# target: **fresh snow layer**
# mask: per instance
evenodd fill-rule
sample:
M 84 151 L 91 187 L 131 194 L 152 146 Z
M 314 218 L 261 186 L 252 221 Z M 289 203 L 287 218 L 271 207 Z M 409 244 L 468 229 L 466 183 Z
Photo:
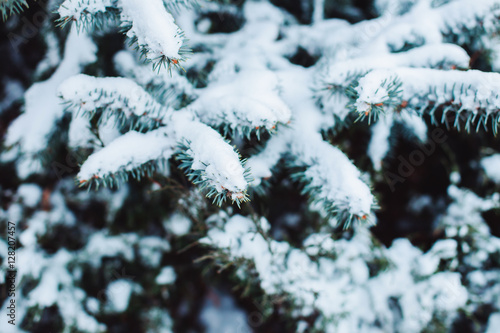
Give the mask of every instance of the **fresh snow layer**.
M 140 1 L 134 0 L 121 0 L 122 12 L 122 20 L 131 24 L 131 28 L 127 33 L 127 37 L 136 37 L 139 45 L 147 49 L 146 58 L 153 61 L 157 61 L 161 57 L 167 57 L 171 59 L 180 59 L 179 51 L 183 43 L 181 33 L 177 25 L 175 24 L 173 16 L 166 10 L 162 0 L 144 0 Z
M 498 110 L 500 106 L 500 98 L 498 92 L 500 88 L 500 73 L 488 73 L 475 70 L 463 71 L 447 71 L 419 68 L 396 68 L 394 69 L 383 69 L 371 71 L 359 80 L 359 86 L 355 88 L 359 95 L 356 104 L 358 112 L 365 112 L 369 106 L 385 102 L 388 98 L 386 90 L 380 87 L 383 82 L 390 82 L 398 78 L 402 83 L 402 100 L 412 103 L 424 98 L 439 104 L 451 101 L 455 104 L 460 106 L 460 110 L 469 110 L 475 113 L 479 108 L 483 109 L 488 113 Z
M 187 154 L 194 160 L 190 169 L 202 172 L 202 179 L 208 181 L 208 184 L 219 192 L 230 191 L 233 200 L 242 198 L 248 184 L 244 176 L 245 171 L 241 163 L 238 155 L 231 146 L 222 137 L 218 132 L 204 124 L 197 121 L 193 121 L 189 114 L 178 112 L 173 115 L 171 125 L 175 127 L 175 132 L 179 142 L 186 142 L 188 146 Z
M 92 112 L 100 108 L 104 108 L 107 110 L 119 110 L 123 112 L 128 116 L 134 114 L 138 116 L 149 115 L 157 116 L 164 108 L 159 104 L 141 87 L 133 81 L 127 78 L 113 77 L 99 78 L 82 74 L 79 74 L 64 81 L 59 88 L 59 96 L 66 102 L 71 103 L 77 107 L 77 110 L 85 112 Z
M 125 311 L 128 307 L 131 295 L 133 291 L 135 286 L 133 282 L 129 280 L 123 279 L 119 279 L 112 282 L 107 286 L 106 291 L 107 302 L 108 307 L 108 311 L 113 312 L 117 312 L 119 313 Z
M 170 244 L 163 239 L 159 237 L 155 236 L 146 236 L 139 239 L 138 246 L 139 256 L 142 262 L 146 265 L 152 267 L 157 267 L 160 265 L 163 253 L 169 251 L 170 251 Z
M 57 11 L 62 18 L 70 18 L 79 24 L 91 21 L 96 14 L 106 12 L 107 7 L 112 7 L 116 5 L 121 9 L 121 18 L 123 27 L 130 28 L 126 35 L 131 38 L 136 38 L 139 45 L 147 50 L 145 55 L 148 60 L 158 61 L 160 57 L 167 57 L 171 59 L 180 59 L 179 50 L 183 43 L 180 29 L 177 26 L 173 17 L 166 9 L 163 0 L 145 0 L 141 1 L 129 0 L 121 0 L 117 1 L 109 0 L 65 0 Z
M 130 171 L 141 166 L 145 163 L 162 159 L 168 160 L 172 154 L 175 148 L 176 142 L 169 138 L 162 129 L 159 129 L 142 134 L 134 131 L 130 131 L 111 142 L 108 146 L 93 154 L 83 163 L 77 177 L 82 182 L 86 182 L 93 178 L 101 178 L 105 176 L 111 175 L 119 171 Z
M 297 164 L 306 166 L 305 176 L 308 180 L 308 186 L 316 188 L 313 200 L 321 200 L 328 204 L 332 204 L 337 207 L 361 218 L 365 219 L 370 214 L 374 199 L 367 184 L 362 181 L 360 172 L 348 158 L 348 157 L 337 148 L 324 141 L 311 142 L 309 145 L 304 139 L 303 143 L 295 142 L 294 146 L 292 150 L 298 158 Z
M 175 235 L 178 236 L 186 235 L 189 231 L 191 227 L 191 222 L 188 217 L 179 213 L 174 213 L 165 220 L 163 221 L 163 225 L 166 231 Z
M 290 120 L 291 112 L 287 105 L 281 100 L 277 93 L 278 83 L 276 75 L 269 71 L 247 71 L 239 73 L 233 77 L 228 78 L 222 82 L 215 82 L 199 92 L 200 96 L 195 102 L 189 105 L 188 109 L 192 110 L 198 117 L 201 121 L 214 126 L 227 125 L 234 129 L 242 126 L 246 126 L 252 129 L 263 127 L 268 129 L 272 129 L 279 123 L 286 123 Z
M 394 122 L 394 117 L 382 117 L 376 124 L 372 125 L 372 136 L 368 148 L 368 154 L 376 171 L 380 171 L 382 168 L 382 161 L 388 152 L 390 147 L 389 142 L 389 138 L 391 133 L 391 129 Z
M 76 22 L 80 22 L 82 20 L 88 19 L 88 16 L 97 14 L 99 12 L 105 12 L 107 7 L 111 7 L 113 0 L 66 0 L 59 6 L 58 12 L 61 18 L 69 17 L 73 18 Z
M 248 159 L 247 165 L 251 172 L 254 179 L 251 186 L 257 186 L 261 184 L 262 179 L 269 179 L 272 175 L 271 169 L 274 167 L 282 156 L 288 149 L 288 141 L 282 137 L 285 129 L 282 129 L 281 132 L 271 137 L 266 144 L 266 148 L 259 153 L 252 156 Z
M 42 197 L 42 189 L 38 186 L 39 185 L 26 183 L 19 186 L 17 192 L 18 196 L 22 199 L 23 204 L 29 207 L 33 208 L 37 206 L 40 201 Z
M 500 313 L 496 312 L 491 314 L 489 319 L 488 320 L 488 324 L 485 333 L 495 333 L 497 332 L 499 327 L 500 327 Z

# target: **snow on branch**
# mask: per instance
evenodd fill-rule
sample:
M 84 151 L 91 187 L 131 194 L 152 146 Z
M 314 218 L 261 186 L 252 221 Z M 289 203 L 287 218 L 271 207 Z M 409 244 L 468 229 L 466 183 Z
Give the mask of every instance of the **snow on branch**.
M 119 22 L 132 44 L 136 44 L 146 62 L 153 62 L 153 68 L 158 70 L 163 66 L 170 70 L 171 66 L 180 67 L 179 61 L 184 61 L 186 54 L 191 52 L 186 48 L 184 34 L 175 23 L 173 16 L 168 12 L 162 0 L 145 0 L 141 1 L 129 0 L 65 0 L 59 9 L 59 24 L 63 26 L 74 21 L 78 29 L 100 28 L 107 23 L 114 21 Z
M 497 184 L 500 184 L 500 154 L 497 153 L 487 157 L 482 158 L 481 162 L 481 166 L 482 166 L 488 178 L 490 179 Z
M 200 120 L 214 127 L 223 127 L 225 133 L 232 131 L 238 131 L 248 137 L 254 130 L 258 136 L 261 128 L 269 131 L 274 130 L 278 124 L 286 124 L 290 121 L 291 111 L 278 95 L 277 88 L 278 83 L 276 75 L 269 71 L 245 71 L 237 73 L 234 77 L 225 77 L 224 81 L 211 84 L 206 88 L 199 91 L 200 97 L 187 107 L 195 113 Z
M 434 44 L 414 48 L 407 51 L 393 54 L 377 54 L 328 63 L 318 71 L 318 78 L 315 84 L 315 97 L 318 103 L 325 112 L 331 113 L 341 121 L 347 116 L 346 107 L 349 101 L 349 90 L 365 74 L 374 69 L 405 67 L 448 69 L 468 68 L 469 64 L 469 57 L 464 49 L 454 44 Z
M 496 0 L 485 0 L 481 1 L 469 0 L 459 0 L 448 2 L 440 6 L 433 6 L 430 1 L 420 1 L 410 9 L 407 13 L 400 16 L 395 16 L 390 12 L 376 20 L 382 26 L 381 33 L 372 41 L 368 41 L 367 47 L 387 47 L 393 51 L 403 51 L 406 45 L 438 44 L 453 38 L 461 38 L 474 32 L 481 34 L 490 34 L 494 32 L 496 23 L 498 19 L 498 13 L 494 14 L 494 8 L 498 5 Z M 370 26 L 370 22 L 364 21 L 359 24 L 361 31 L 366 30 L 366 26 Z M 388 20 L 392 21 L 389 27 Z M 426 23 L 422 24 L 424 18 Z
M 162 0 L 146 0 L 142 1 L 130 0 L 121 0 L 122 10 L 122 25 L 125 29 L 129 29 L 126 35 L 137 45 L 140 50 L 141 54 L 146 60 L 154 63 L 153 67 L 160 69 L 159 67 L 168 65 L 169 70 L 171 65 L 180 66 L 179 61 L 185 60 L 185 55 L 189 53 L 184 44 L 185 42 L 184 34 L 175 23 L 172 15 L 166 10 Z
M 119 184 L 119 181 L 123 182 L 127 181 L 130 173 L 134 178 L 140 180 L 143 176 L 151 177 L 153 173 L 159 168 L 163 166 L 173 153 L 176 143 L 172 138 L 167 135 L 163 128 L 144 133 L 131 131 L 119 137 L 102 149 L 92 154 L 83 164 L 76 178 L 81 186 L 90 186 L 95 185 L 97 189 L 100 185 L 112 187 Z
M 58 21 L 59 26 L 63 27 L 68 24 L 74 22 L 78 30 L 87 30 L 91 28 L 101 28 L 109 22 L 118 20 L 118 11 L 116 7 L 117 0 L 65 0 L 60 6 L 58 10 L 60 17 Z
M 78 183 L 82 186 L 115 186 L 119 181 L 124 182 L 128 180 L 129 174 L 140 181 L 141 177 L 152 177 L 153 173 L 165 164 L 172 155 L 176 153 L 176 157 L 181 163 L 179 167 L 185 171 L 189 179 L 201 189 L 208 189 L 207 197 L 212 198 L 219 206 L 228 198 L 239 204 L 249 200 L 246 191 L 250 180 L 249 170 L 244 167 L 244 161 L 240 161 L 240 156 L 224 139 L 218 132 L 193 118 L 189 112 L 179 111 L 168 117 L 167 121 L 168 126 L 163 126 L 145 133 L 131 131 L 117 138 L 100 150 L 92 154 L 83 164 L 77 176 Z
M 90 115 L 90 118 L 94 117 L 99 111 L 103 112 L 100 119 L 109 119 L 113 114 L 121 125 L 132 116 L 136 116 L 143 120 L 145 118 L 154 124 L 160 122 L 170 111 L 169 109 L 156 102 L 145 90 L 133 81 L 127 78 L 113 77 L 99 78 L 82 74 L 70 78 L 63 82 L 59 88 L 59 95 L 67 105 L 67 109 L 74 110 L 75 114 Z
M 447 33 L 452 33 L 458 35 L 479 29 L 487 33 L 493 33 L 499 28 L 498 19 L 500 16 L 500 8 L 497 0 L 483 0 L 481 1 L 465 0 L 453 1 L 438 8 L 441 20 L 441 31 Z
M 247 165 L 251 172 L 253 179 L 251 186 L 259 186 L 263 180 L 269 179 L 272 175 L 272 169 L 278 162 L 288 149 L 287 135 L 280 132 L 270 138 L 266 143 L 266 147 L 259 153 L 251 156 L 248 160 Z
M 178 72 L 162 72 L 158 73 L 152 70 L 149 66 L 138 64 L 133 54 L 128 51 L 120 51 L 114 57 L 115 67 L 120 74 L 124 76 L 132 79 L 147 90 L 156 100 L 162 104 L 170 105 L 175 109 L 183 107 L 187 103 L 195 99 L 197 95 L 193 86 L 185 76 Z
M 305 184 L 303 191 L 309 195 L 313 208 L 317 209 L 328 217 L 334 217 L 347 228 L 353 221 L 361 221 L 365 222 L 370 220 L 371 211 L 375 206 L 375 201 L 369 187 L 361 178 L 360 172 L 352 163 L 344 153 L 337 148 L 322 140 L 318 134 L 307 138 L 298 136 L 291 146 L 291 151 L 293 158 L 292 164 L 297 167 L 304 167 L 304 171 L 297 173 L 295 177 Z
M 493 132 L 497 132 L 500 119 L 500 74 L 483 72 L 475 70 L 463 71 L 445 71 L 430 69 L 396 68 L 395 69 L 374 70 L 359 79 L 358 84 L 352 91 L 353 109 L 363 117 L 375 117 L 387 109 L 399 111 L 406 109 L 418 111 L 420 114 L 429 113 L 435 122 L 441 122 L 447 125 L 451 122 L 459 130 L 463 125 L 468 132 L 475 123 L 477 131 L 482 124 L 485 128 L 490 121 Z M 441 111 L 442 117 L 437 117 L 437 111 Z
M 246 192 L 248 184 L 251 180 L 248 169 L 243 166 L 244 161 L 240 161 L 240 156 L 222 137 L 218 132 L 204 124 L 189 118 L 189 114 L 176 113 L 172 118 L 178 140 L 181 144 L 181 151 L 176 158 L 181 161 L 180 168 L 184 170 L 193 183 L 209 190 L 207 197 L 214 197 L 213 201 L 220 205 L 228 198 L 240 205 L 240 203 L 250 200 Z
M 29 294 L 25 300 L 27 310 L 46 307 L 56 305 L 59 309 L 62 318 L 66 324 L 76 327 L 83 332 L 105 332 L 105 325 L 99 322 L 92 316 L 87 313 L 84 304 L 87 295 L 84 290 L 75 286 L 74 282 L 74 278 L 67 269 L 68 264 L 75 258 L 65 249 L 60 249 L 56 254 L 47 258 L 43 257 L 33 266 L 43 267 L 43 272 L 37 276 L 39 282 Z M 24 258 L 30 254 L 33 255 L 33 250 L 28 248 L 21 254 Z
M 200 5 L 197 0 L 163 0 L 164 5 L 169 11 L 173 12 L 177 12 L 183 8 L 187 8 L 190 9 L 194 8 L 198 8 L 201 6 Z

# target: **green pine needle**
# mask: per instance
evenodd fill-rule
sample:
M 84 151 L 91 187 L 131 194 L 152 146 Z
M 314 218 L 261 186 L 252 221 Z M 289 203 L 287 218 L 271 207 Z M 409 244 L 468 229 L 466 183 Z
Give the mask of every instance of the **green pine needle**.
M 27 4 L 26 0 L 4 0 L 0 1 L 0 12 L 2 16 L 3 21 L 5 21 L 10 15 L 17 14 L 21 13 L 25 8 L 28 8 L 28 4 Z

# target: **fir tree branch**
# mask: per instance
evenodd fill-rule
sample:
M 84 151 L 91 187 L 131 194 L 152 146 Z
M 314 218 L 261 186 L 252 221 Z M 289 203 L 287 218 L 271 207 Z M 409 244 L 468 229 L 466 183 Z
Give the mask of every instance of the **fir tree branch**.
M 28 8 L 28 4 L 27 4 L 26 0 L 3 0 L 1 1 L 0 2 L 0 12 L 2 16 L 3 21 L 5 21 L 10 15 L 14 14 L 18 14 L 22 12 L 25 8 Z
M 117 0 L 65 0 L 61 5 L 58 10 L 60 17 L 57 21 L 59 26 L 62 28 L 71 23 L 74 22 L 79 31 L 85 30 L 88 31 L 99 30 L 110 24 L 118 24 L 120 12 L 117 6 L 118 2 Z
M 129 39 L 131 45 L 135 45 L 146 62 L 152 62 L 154 70 L 160 70 L 162 66 L 170 71 L 172 67 L 183 69 L 180 64 L 191 51 L 187 48 L 184 33 L 175 23 L 173 17 L 166 9 L 162 0 L 148 0 L 138 3 L 134 0 L 65 0 L 59 9 L 59 13 L 61 17 L 58 21 L 61 28 L 74 21 L 79 29 L 100 29 L 109 23 L 119 23 L 123 31 Z
M 353 109 L 360 114 L 360 117 L 376 117 L 387 109 L 399 112 L 404 109 L 416 110 L 419 114 L 429 114 L 434 122 L 440 122 L 458 129 L 465 128 L 466 132 L 474 128 L 477 132 L 482 125 L 486 129 L 489 125 L 495 134 L 497 133 L 500 119 L 500 98 L 498 92 L 500 88 L 500 74 L 483 72 L 475 70 L 463 71 L 445 71 L 426 69 L 399 68 L 391 70 L 376 70 L 369 73 L 359 80 L 359 85 L 352 90 Z
M 133 131 L 131 131 L 117 138 L 105 147 L 89 156 L 89 158 L 83 163 L 77 176 L 77 180 L 80 186 L 96 187 L 96 190 L 100 185 L 112 187 L 118 186 L 119 182 L 124 182 L 128 181 L 129 175 L 138 180 L 146 176 L 151 177 L 156 170 L 161 169 L 166 170 L 165 165 L 168 160 L 174 151 L 175 142 L 162 128 L 144 134 Z
M 354 222 L 371 222 L 371 209 L 376 208 L 375 200 L 368 185 L 361 179 L 361 175 L 358 170 L 340 150 L 323 141 L 319 135 L 312 135 L 306 139 L 297 135 L 291 146 L 291 154 L 290 167 L 298 170 L 293 177 L 304 185 L 303 192 L 309 196 L 312 208 L 318 210 L 333 221 L 347 228 Z
M 227 76 L 203 89 L 198 90 L 200 97 L 186 108 L 195 113 L 200 120 L 214 127 L 223 127 L 223 133 L 239 132 L 248 138 L 254 131 L 260 139 L 260 130 L 275 131 L 277 124 L 287 124 L 291 117 L 291 112 L 287 105 L 282 101 L 276 91 L 278 83 L 276 76 L 269 71 L 247 71 L 238 73 L 233 76 Z
M 174 115 L 175 130 L 180 142 L 180 151 L 176 158 L 181 162 L 180 168 L 185 171 L 190 181 L 202 189 L 208 189 L 207 197 L 212 198 L 214 202 L 220 205 L 228 198 L 239 206 L 243 202 L 249 201 L 247 193 L 247 188 L 248 184 L 251 180 L 249 170 L 244 167 L 245 161 L 241 161 L 240 157 L 226 141 L 216 131 L 205 125 L 196 121 L 189 120 L 184 114 Z
M 60 96 L 66 104 L 66 110 L 74 110 L 75 116 L 82 115 L 89 115 L 90 119 L 99 114 L 99 122 L 104 122 L 112 117 L 122 128 L 124 124 L 131 121 L 130 128 L 142 130 L 156 127 L 162 123 L 162 121 L 172 110 L 165 107 L 154 100 L 145 90 L 130 79 L 113 77 L 103 78 L 98 78 L 81 74 L 68 79 L 60 86 L 59 91 Z

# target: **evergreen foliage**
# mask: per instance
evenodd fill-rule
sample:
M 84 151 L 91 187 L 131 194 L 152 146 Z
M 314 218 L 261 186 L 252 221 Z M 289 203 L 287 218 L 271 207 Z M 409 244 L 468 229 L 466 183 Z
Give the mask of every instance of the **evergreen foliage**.
M 69 0 L 40 3 L 7 0 L 0 2 L 6 36 L 0 43 L 12 68 L 1 68 L 0 113 L 0 229 L 15 223 L 17 230 L 0 237 L 0 287 L 9 289 L 9 235 L 16 238 L 16 326 L 8 322 L 8 296 L 0 309 L 0 332 L 452 332 L 496 332 L 500 319 L 500 142 L 497 135 L 500 127 L 500 2 L 496 0 L 376 0 L 367 2 L 319 0 L 254 0 L 232 1 L 159 0 Z M 45 13 L 42 21 L 37 21 L 36 7 Z

